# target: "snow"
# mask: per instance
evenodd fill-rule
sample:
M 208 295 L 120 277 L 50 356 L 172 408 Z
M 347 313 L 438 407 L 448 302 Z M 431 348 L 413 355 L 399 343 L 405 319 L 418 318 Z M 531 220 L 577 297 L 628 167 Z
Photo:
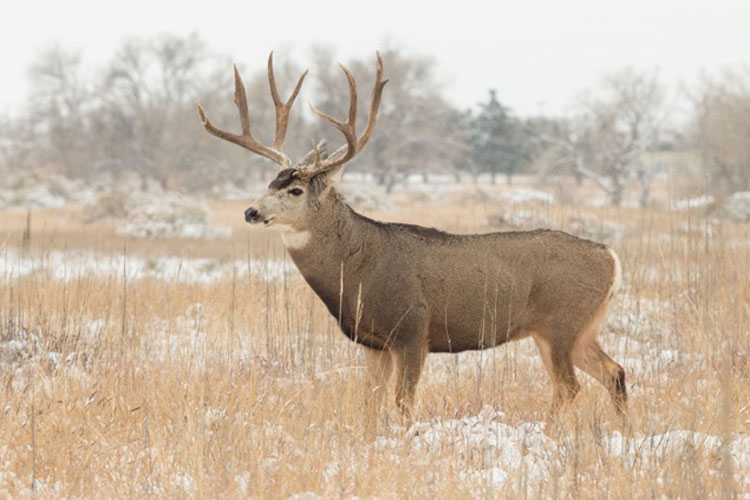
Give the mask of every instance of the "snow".
M 555 197 L 550 193 L 545 191 L 529 189 L 514 189 L 502 193 L 501 200 L 508 203 L 544 203 L 551 204 L 555 203 Z
M 713 212 L 718 216 L 722 217 L 727 220 L 735 222 L 750 222 L 750 191 L 741 191 L 734 193 L 723 201 L 720 206 L 720 210 Z M 710 211 L 715 207 L 717 200 L 712 196 L 706 195 L 696 197 L 678 200 L 671 204 L 672 210 L 683 211 L 690 209 L 702 209 L 702 214 Z
M 0 208 L 58 208 L 73 204 L 82 204 L 89 203 L 96 199 L 98 193 L 101 189 L 101 182 L 96 181 L 92 183 L 81 180 L 72 180 L 60 175 L 34 175 L 20 174 L 5 181 L 4 186 L 0 186 Z
M 683 199 L 672 202 L 672 210 L 683 211 L 688 209 L 705 208 L 710 207 L 715 201 L 714 197 L 709 195 L 704 195 L 696 197 Z
M 561 229 L 580 237 L 608 244 L 616 244 L 622 241 L 628 230 L 627 226 L 616 222 L 602 219 L 592 214 L 579 214 L 570 218 L 566 226 L 544 215 L 530 210 L 514 210 L 512 211 L 502 211 L 496 214 L 490 214 L 485 221 L 485 225 L 502 227 L 507 226 L 526 230 L 539 228 L 552 229 Z
M 602 219 L 593 214 L 587 213 L 582 213 L 570 218 L 566 230 L 580 237 L 608 244 L 616 244 L 622 241 L 627 232 L 628 228 L 624 225 L 617 222 Z
M 41 478 L 36 478 L 33 482 L 33 489 L 31 486 L 30 479 L 20 478 L 10 470 L 0 470 L 0 497 L 5 498 L 63 498 L 64 494 L 64 486 L 60 480 L 52 482 L 49 477 Z M 7 456 L 4 452 L 2 456 Z
M 188 474 L 178 472 L 171 477 L 171 483 L 179 487 L 182 491 L 182 493 L 188 497 L 195 495 L 196 491 L 193 478 Z
M 648 464 L 663 460 L 670 455 L 683 454 L 688 448 L 708 454 L 717 452 L 721 446 L 723 440 L 717 436 L 686 430 L 672 430 L 666 432 L 643 436 L 638 436 L 627 439 L 619 431 L 615 431 L 602 439 L 602 446 L 610 457 L 624 457 L 629 464 L 637 462 Z M 741 469 L 750 468 L 750 454 L 744 454 L 743 446 L 750 437 L 739 437 L 730 444 L 730 454 Z
M 305 492 L 297 493 L 290 496 L 287 500 L 319 500 L 325 498 L 320 496 L 315 493 L 310 491 Z
M 726 200 L 723 206 L 723 215 L 728 219 L 735 222 L 750 222 L 750 191 L 746 191 L 744 192 L 736 192 Z
M 491 226 L 508 226 L 514 228 L 526 229 L 547 228 L 551 229 L 560 227 L 558 223 L 538 213 L 526 210 L 516 210 L 518 211 L 504 212 L 488 216 L 485 224 Z
M 625 293 L 621 299 L 623 306 L 614 308 L 609 313 L 607 323 L 610 329 L 620 333 L 624 333 L 628 335 L 637 336 L 643 332 L 656 331 L 668 329 L 666 321 L 671 315 L 673 308 L 669 302 L 641 297 L 635 298 Z
M 244 495 L 248 495 L 252 479 L 252 475 L 248 472 L 243 473 L 235 475 L 234 479 L 240 493 Z
M 147 191 L 139 190 L 125 191 L 119 188 L 113 189 L 86 206 L 86 222 L 93 222 L 105 220 L 115 223 L 115 232 L 119 235 L 139 237 L 209 239 L 226 239 L 232 236 L 231 228 L 217 225 L 211 223 L 207 204 L 199 199 L 180 193 L 164 191 L 158 186 L 150 186 Z
M 234 273 L 240 278 L 249 275 L 256 276 L 264 281 L 282 280 L 296 269 L 290 261 L 285 259 L 273 260 L 250 259 L 230 261 L 212 258 L 186 258 L 174 256 L 168 256 L 157 258 L 146 258 L 136 255 L 110 254 L 82 250 L 50 251 L 40 258 L 27 256 L 15 249 L 5 248 L 0 255 L 0 277 L 17 278 L 28 275 L 44 274 L 57 281 L 69 282 L 73 280 L 95 277 L 120 279 L 125 275 L 129 281 L 148 278 L 189 283 L 209 284 L 225 279 L 231 279 Z
M 558 441 L 545 434 L 545 424 L 537 422 L 526 422 L 514 426 L 506 424 L 503 414 L 486 405 L 479 414 L 458 419 L 438 420 L 414 423 L 405 434 L 410 440 L 411 454 L 409 458 L 433 462 L 448 454 L 457 466 L 459 479 L 469 482 L 474 493 L 479 494 L 482 486 L 501 489 L 509 477 L 523 473 L 527 479 L 529 491 L 536 491 L 534 485 L 548 480 L 549 469 L 562 468 L 567 452 L 564 440 Z M 653 465 L 676 456 L 681 456 L 689 449 L 705 457 L 718 453 L 724 443 L 721 437 L 684 429 L 675 429 L 648 434 L 636 434 L 627 438 L 618 429 L 602 436 L 599 446 L 609 458 L 623 458 L 630 467 L 635 468 L 643 475 L 653 475 Z M 732 437 L 728 445 L 737 478 L 745 477 L 750 471 L 750 436 L 738 434 Z M 403 440 L 381 436 L 373 446 L 382 451 L 403 446 Z
M 531 482 L 543 480 L 553 451 L 557 449 L 557 443 L 544 433 L 545 424 L 538 422 L 528 422 L 513 426 L 503 423 L 506 415 L 486 405 L 478 414 L 457 419 L 438 419 L 428 422 L 416 422 L 403 434 L 399 428 L 392 429 L 393 436 L 380 436 L 372 446 L 381 453 L 404 446 L 409 448 L 409 460 L 417 460 L 430 463 L 449 457 L 463 485 L 467 485 L 472 493 L 478 495 L 487 490 L 495 490 L 503 486 L 511 473 L 523 471 Z
M 58 373 L 66 377 L 88 380 L 86 366 L 89 356 L 86 351 L 78 351 L 70 352 L 63 358 L 62 354 L 56 351 L 46 349 L 42 341 L 44 334 L 38 326 L 32 330 L 10 323 L 5 326 L 0 343 L 0 376 L 9 376 L 10 386 L 15 391 L 22 392 L 28 387 L 28 383 L 32 380 L 36 369 L 40 369 L 48 373 Z
M 554 442 L 543 433 L 544 423 L 526 423 L 513 427 L 501 422 L 506 415 L 486 405 L 478 415 L 449 420 L 438 421 L 429 423 L 422 422 L 413 424 L 407 434 L 412 437 L 412 445 L 418 450 L 425 453 L 439 454 L 446 446 L 458 447 L 464 457 L 480 456 L 483 464 L 499 464 L 506 468 L 514 468 L 523 463 L 535 471 L 540 461 L 546 454 L 543 452 L 547 446 L 552 446 Z
M 356 452 L 363 460 L 352 460 L 352 451 L 343 449 L 321 465 L 321 479 L 329 491 L 341 484 L 350 485 L 372 457 L 384 457 L 396 464 L 443 464 L 452 474 L 436 476 L 436 481 L 455 482 L 474 496 L 501 495 L 505 488 L 515 488 L 519 483 L 532 496 L 550 480 L 550 473 L 565 470 L 570 451 L 566 440 L 550 437 L 550 430 L 544 423 L 532 421 L 511 424 L 503 412 L 486 405 L 477 414 L 454 418 L 441 417 L 416 422 L 407 428 L 394 426 Z M 722 437 L 689 429 L 662 429 L 626 435 L 619 430 L 602 430 L 601 438 L 594 444 L 607 458 L 621 460 L 638 475 L 651 477 L 661 464 L 690 452 L 712 464 L 710 458 L 725 449 L 732 458 L 734 472 L 739 482 L 750 473 L 750 435 L 736 434 L 727 444 Z M 170 320 L 156 319 L 145 327 L 149 334 L 143 336 L 142 355 L 154 360 L 189 359 L 199 367 L 205 366 L 213 354 L 226 355 L 211 347 L 203 304 L 195 303 L 187 307 L 184 313 Z M 40 332 L 21 330 L 0 345 L 0 370 L 21 373 L 25 365 L 51 364 L 61 376 L 79 376 L 76 371 L 62 368 L 69 365 L 80 371 L 75 354 L 66 357 L 56 352 L 45 352 L 40 345 Z M 631 370 L 642 370 L 677 362 L 700 363 L 700 356 L 684 353 L 675 348 L 660 346 L 618 334 L 610 340 L 608 350 Z M 272 422 L 253 423 L 246 414 L 237 413 L 234 418 L 259 428 L 266 441 L 286 450 L 305 450 L 303 443 L 291 436 L 283 426 Z M 156 494 L 177 491 L 181 495 L 192 496 L 198 490 L 189 470 L 170 469 L 167 485 L 150 485 L 149 493 Z M 615 320 L 633 326 L 642 321 L 647 329 L 658 323 L 658 318 L 650 317 L 663 304 L 655 301 L 642 301 L 636 315 L 615 315 Z M 477 365 L 470 362 L 489 363 L 492 357 L 486 353 L 477 352 L 461 357 L 438 356 L 439 364 L 429 367 L 434 356 L 428 357 L 428 369 L 437 372 L 451 367 L 449 360 L 457 359 L 460 366 L 475 370 Z M 201 409 L 202 423 L 208 433 L 228 418 L 228 409 L 220 406 L 207 406 Z M 122 461 L 143 460 L 152 450 L 125 446 L 117 452 L 108 466 L 115 470 Z M 284 459 L 270 452 L 259 460 L 260 471 L 270 480 L 283 471 Z M 233 477 L 241 494 L 250 494 L 253 483 L 253 472 L 240 472 Z M 81 328 L 93 337 L 98 335 L 106 325 L 104 319 L 94 318 Z M 59 497 L 62 486 L 40 480 L 38 491 Z M 532 342 L 513 343 L 524 356 L 538 358 Z M 316 425 L 319 432 L 334 433 L 340 431 L 341 423 L 328 421 Z M 0 471 L 0 485 L 16 484 L 8 472 Z M 319 498 L 312 490 L 296 493 L 295 498 Z M 266 375 L 285 377 L 278 369 Z M 263 363 L 259 356 L 253 356 L 253 363 Z M 251 353 L 239 351 L 240 358 Z M 104 478 L 91 478 L 96 483 Z M 644 366 L 630 365 L 636 361 Z
M 147 238 L 155 237 L 158 238 L 176 238 L 203 239 L 227 239 L 231 237 L 232 233 L 231 228 L 225 227 L 215 227 L 207 224 L 193 223 L 184 223 L 178 224 L 161 220 L 152 220 L 147 218 L 134 221 L 125 222 L 116 226 L 115 233 L 121 236 L 129 236 Z

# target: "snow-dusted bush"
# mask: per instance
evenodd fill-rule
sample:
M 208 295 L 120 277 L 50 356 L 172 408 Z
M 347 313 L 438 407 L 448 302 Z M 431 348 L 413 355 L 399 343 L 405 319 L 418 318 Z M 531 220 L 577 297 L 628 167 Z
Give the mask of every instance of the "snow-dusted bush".
M 555 197 L 550 193 L 545 191 L 530 189 L 522 189 L 515 189 L 504 192 L 501 196 L 502 201 L 510 203 L 544 203 L 551 204 L 555 203 Z
M 89 352 L 69 352 L 65 357 L 59 352 L 44 344 L 50 344 L 50 340 L 43 342 L 46 335 L 39 327 L 32 329 L 10 322 L 5 324 L 0 332 L 0 377 L 5 378 L 13 389 L 20 392 L 26 389 L 32 378 L 34 371 L 39 369 L 49 372 L 61 370 L 68 376 L 79 377 L 83 376 L 89 359 Z M 100 327 L 99 323 L 90 323 L 88 332 L 94 334 L 95 328 Z
M 7 181 L 0 189 L 0 208 L 56 208 L 68 205 L 89 203 L 94 200 L 101 189 L 101 183 L 97 182 L 88 183 L 78 179 L 72 180 L 60 175 L 37 175 L 17 175 Z
M 221 239 L 231 237 L 231 229 L 227 227 L 217 226 L 210 223 L 208 209 L 205 203 L 196 200 L 182 194 L 157 190 L 126 192 L 122 190 L 114 190 L 98 198 L 89 208 L 86 220 L 90 222 L 108 220 L 115 222 L 117 234 L 131 236 L 168 238 L 173 237 L 203 239 Z
M 750 222 L 750 191 L 745 191 L 743 192 L 736 192 L 725 201 L 722 208 L 723 216 L 728 219 L 735 222 Z
M 505 212 L 488 216 L 485 223 L 490 227 L 509 228 L 514 228 L 528 230 L 540 228 L 552 229 L 560 227 L 557 223 L 550 219 L 544 216 L 534 212 L 526 210 L 521 210 L 512 212 Z
M 626 227 L 622 224 L 602 219 L 592 214 L 580 214 L 569 219 L 567 231 L 580 237 L 607 244 L 615 244 L 621 241 L 626 233 Z
M 679 211 L 692 210 L 709 211 L 715 206 L 715 201 L 714 196 L 706 195 L 690 198 L 680 199 L 672 203 L 672 209 Z

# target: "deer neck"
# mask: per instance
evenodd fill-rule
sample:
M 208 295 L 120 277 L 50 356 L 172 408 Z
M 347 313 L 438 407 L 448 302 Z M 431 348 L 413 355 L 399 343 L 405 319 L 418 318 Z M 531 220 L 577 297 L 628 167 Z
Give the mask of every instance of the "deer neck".
M 281 234 L 283 241 L 293 261 L 307 282 L 320 294 L 340 293 L 342 266 L 349 285 L 353 282 L 350 275 L 363 265 L 365 240 L 370 232 L 365 218 L 357 214 L 344 202 L 333 191 L 320 208 L 313 224 L 301 231 Z

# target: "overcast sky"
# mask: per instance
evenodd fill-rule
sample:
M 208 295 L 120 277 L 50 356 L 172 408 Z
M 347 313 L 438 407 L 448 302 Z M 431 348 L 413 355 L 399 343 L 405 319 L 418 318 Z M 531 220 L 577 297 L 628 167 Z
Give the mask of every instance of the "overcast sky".
M 305 48 L 318 41 L 337 45 L 342 60 L 354 55 L 368 58 L 386 39 L 411 51 L 435 57 L 449 98 L 463 107 L 485 98 L 487 88 L 498 88 L 500 99 L 521 114 L 561 113 L 580 91 L 595 84 L 603 73 L 629 65 L 645 69 L 658 69 L 664 81 L 674 87 L 694 83 L 700 72 L 716 73 L 727 67 L 750 66 L 750 0 L 635 0 L 613 2 L 598 0 L 484 2 L 465 0 L 450 2 L 417 2 L 406 0 L 352 1 L 334 0 L 297 2 L 251 0 L 228 2 L 215 0 L 199 2 L 148 0 L 133 0 L 117 2 L 76 0 L 0 0 L 0 112 L 18 112 L 28 89 L 26 70 L 37 52 L 54 44 L 81 51 L 89 68 L 108 59 L 124 37 L 199 33 L 213 48 L 247 64 L 263 65 L 270 49 L 277 50 L 277 59 L 288 53 L 304 64 Z

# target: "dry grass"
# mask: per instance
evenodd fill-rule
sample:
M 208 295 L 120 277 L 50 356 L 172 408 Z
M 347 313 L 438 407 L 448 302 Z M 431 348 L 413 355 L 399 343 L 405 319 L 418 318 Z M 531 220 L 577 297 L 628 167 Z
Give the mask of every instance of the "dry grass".
M 333 319 L 295 271 L 269 275 L 247 268 L 254 259 L 278 261 L 286 257 L 276 238 L 245 231 L 239 217 L 243 203 L 214 204 L 214 220 L 235 228 L 235 239 L 219 242 L 123 240 L 112 236 L 112 227 L 79 225 L 80 212 L 73 209 L 34 213 L 30 248 L 25 256 L 18 250 L 26 214 L 0 213 L 0 244 L 16 252 L 0 269 L 0 386 L 3 416 L 0 422 L 0 495 L 15 497 L 142 497 L 297 498 L 338 497 L 421 498 L 531 497 L 624 498 L 750 496 L 750 284 L 750 228 L 727 224 L 709 225 L 704 220 L 665 211 L 562 206 L 533 209 L 565 226 L 572 216 L 585 211 L 631 228 L 615 248 L 623 259 L 625 286 L 602 333 L 602 342 L 626 368 L 631 399 L 628 424 L 619 424 L 602 389 L 586 377 L 574 410 L 557 426 L 541 431 L 550 397 L 550 384 L 532 345 L 524 341 L 481 353 L 431 356 L 419 387 L 416 425 L 409 431 L 390 413 L 377 440 L 369 440 L 364 425 L 361 352 L 339 332 Z M 464 232 L 476 230 L 488 214 L 519 208 L 491 202 L 469 206 L 429 202 L 385 216 Z M 147 260 L 154 265 L 167 256 L 211 258 L 222 272 L 205 284 L 185 274 L 123 274 L 123 254 L 128 261 Z M 90 259 L 112 259 L 110 271 L 77 275 L 74 268 L 60 280 L 45 265 L 44 255 L 65 249 L 86 249 Z M 21 261 L 37 263 L 33 272 L 21 273 Z M 690 232 L 677 230 L 689 222 Z

